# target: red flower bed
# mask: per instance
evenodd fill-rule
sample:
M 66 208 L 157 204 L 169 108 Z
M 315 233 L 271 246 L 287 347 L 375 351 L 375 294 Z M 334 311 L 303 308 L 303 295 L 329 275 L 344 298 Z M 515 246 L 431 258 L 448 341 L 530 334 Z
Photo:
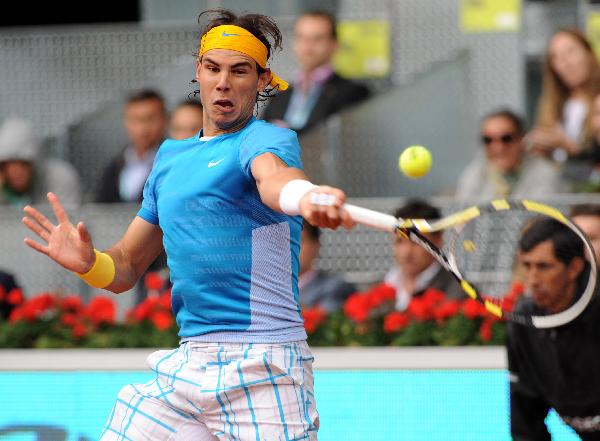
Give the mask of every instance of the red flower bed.
M 428 289 L 422 295 L 412 298 L 406 310 L 400 311 L 395 310 L 395 288 L 384 283 L 375 286 L 367 291 L 354 293 L 346 300 L 342 311 L 326 316 L 323 312 L 312 309 L 304 309 L 305 326 L 312 345 L 374 344 L 381 345 L 395 344 L 400 345 L 427 345 L 432 344 L 443 345 L 466 344 L 502 344 L 504 337 L 505 327 L 502 321 L 487 311 L 480 302 L 466 297 L 460 300 L 447 298 L 443 292 L 435 289 Z M 523 284 L 515 283 L 508 294 L 503 300 L 503 308 L 510 310 L 523 292 Z
M 165 289 L 167 282 L 160 274 L 149 274 L 144 278 L 149 295 L 144 301 L 127 312 L 125 322 L 117 322 L 117 306 L 112 295 L 108 293 L 95 296 L 85 304 L 80 296 L 74 294 L 68 295 L 46 292 L 25 299 L 19 290 L 14 290 L 9 293 L 1 292 L 0 302 L 10 303 L 12 307 L 8 316 L 4 322 L 0 319 L 0 347 L 71 347 L 80 346 L 103 347 L 115 347 L 176 346 L 178 342 L 177 329 L 171 309 L 170 289 Z
M 86 303 L 77 295 L 61 295 L 45 292 L 26 299 L 18 288 L 9 292 L 0 291 L 0 303 L 10 306 L 10 313 L 3 322 L 0 316 L 0 347 L 172 347 L 178 345 L 177 328 L 171 309 L 171 291 L 163 275 L 150 274 L 144 278 L 148 294 L 145 300 L 126 313 L 124 322 L 117 321 L 117 307 L 111 295 L 97 295 Z M 342 309 L 329 315 L 321 308 L 305 308 L 302 312 L 305 326 L 311 345 L 441 345 L 502 344 L 504 336 L 504 323 L 490 313 L 477 301 L 467 298 L 460 300 L 447 299 L 443 292 L 431 289 L 412 299 L 405 311 L 395 311 L 396 293 L 392 286 L 379 284 L 366 291 L 355 293 L 348 298 Z M 523 291 L 522 284 L 515 284 L 504 300 L 504 307 L 512 307 Z
M 166 330 L 174 326 L 175 322 L 171 310 L 171 295 L 170 289 L 156 297 L 147 297 L 144 301 L 127 313 L 127 323 L 131 324 L 140 323 L 146 321 L 152 323 L 158 330 Z

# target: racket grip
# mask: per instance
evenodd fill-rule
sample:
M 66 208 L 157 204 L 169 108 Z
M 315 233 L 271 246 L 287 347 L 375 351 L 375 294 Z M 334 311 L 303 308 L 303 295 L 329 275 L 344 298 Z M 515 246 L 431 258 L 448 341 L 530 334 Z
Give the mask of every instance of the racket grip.
M 354 221 L 360 224 L 372 227 L 387 232 L 394 232 L 398 224 L 398 220 L 394 216 L 368 209 L 349 204 L 344 204 L 343 207 L 349 214 Z

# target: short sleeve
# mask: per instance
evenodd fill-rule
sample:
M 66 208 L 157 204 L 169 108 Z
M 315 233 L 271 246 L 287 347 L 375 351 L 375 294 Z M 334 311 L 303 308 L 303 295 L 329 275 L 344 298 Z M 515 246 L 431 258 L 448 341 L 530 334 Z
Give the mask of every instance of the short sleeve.
M 278 127 L 264 122 L 258 121 L 242 142 L 239 154 L 240 165 L 244 173 L 247 177 L 252 178 L 251 169 L 252 161 L 258 156 L 265 153 L 272 153 L 282 160 L 287 166 L 302 169 L 301 152 L 298 140 L 297 135 L 294 131 L 287 129 Z
M 156 155 L 151 172 L 145 183 L 143 191 L 143 198 L 140 210 L 138 211 L 137 215 L 148 222 L 155 225 L 159 225 L 159 220 L 157 208 L 156 189 L 155 190 L 156 182 L 156 176 L 158 167 L 160 152 L 160 148 Z

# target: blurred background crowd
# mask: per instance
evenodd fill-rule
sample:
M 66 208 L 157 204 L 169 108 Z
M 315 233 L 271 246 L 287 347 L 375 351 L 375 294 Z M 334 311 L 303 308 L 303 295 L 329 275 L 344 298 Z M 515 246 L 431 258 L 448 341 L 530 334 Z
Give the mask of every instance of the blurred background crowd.
M 361 204 L 407 217 L 437 217 L 461 207 L 498 197 L 531 198 L 547 201 L 566 209 L 576 202 L 599 203 L 600 178 L 600 3 L 588 0 L 499 0 L 495 3 L 464 0 L 350 0 L 269 2 L 265 0 L 177 1 L 141 0 L 124 2 L 117 7 L 72 4 L 33 15 L 24 8 L 0 22 L 0 232 L 3 293 L 20 285 L 26 297 L 45 291 L 78 294 L 87 299 L 94 294 L 77 278 L 35 254 L 21 243 L 26 231 L 20 224 L 21 208 L 27 204 L 44 205 L 46 192 L 53 191 L 68 205 L 73 218 L 85 220 L 101 248 L 109 246 L 123 231 L 136 211 L 157 150 L 165 138 L 183 139 L 197 136 L 202 126 L 202 105 L 195 96 L 194 69 L 199 33 L 196 17 L 202 10 L 218 7 L 263 13 L 274 17 L 284 34 L 284 51 L 274 54 L 272 66 L 292 87 L 257 106 L 256 116 L 299 133 L 305 168 L 312 180 L 339 186 Z M 308 226 L 303 233 L 300 284 L 302 305 L 319 305 L 329 312 L 340 308 L 349 294 L 383 280 L 396 289 L 396 308 L 404 310 L 410 297 L 432 286 L 451 296 L 461 296 L 423 251 L 360 228 L 351 232 L 321 232 Z M 397 158 L 405 146 L 423 144 L 432 152 L 434 164 L 431 173 L 420 181 L 411 180 L 398 173 Z M 121 307 L 142 303 L 148 292 L 141 284 L 132 295 L 119 299 Z M 151 271 L 166 271 L 163 256 L 153 264 Z M 3 316 L 10 314 L 4 298 Z

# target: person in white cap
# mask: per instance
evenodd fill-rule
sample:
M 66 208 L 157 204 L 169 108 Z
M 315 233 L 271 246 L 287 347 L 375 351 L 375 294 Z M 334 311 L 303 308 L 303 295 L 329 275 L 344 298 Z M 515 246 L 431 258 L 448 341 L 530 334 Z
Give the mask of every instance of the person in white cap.
M 20 207 L 30 204 L 47 203 L 46 195 L 51 190 L 58 194 L 66 205 L 75 205 L 81 203 L 81 186 L 77 171 L 68 163 L 59 159 L 42 157 L 41 151 L 41 142 L 29 121 L 16 117 L 10 117 L 5 119 L 0 127 L 0 205 L 10 205 Z

